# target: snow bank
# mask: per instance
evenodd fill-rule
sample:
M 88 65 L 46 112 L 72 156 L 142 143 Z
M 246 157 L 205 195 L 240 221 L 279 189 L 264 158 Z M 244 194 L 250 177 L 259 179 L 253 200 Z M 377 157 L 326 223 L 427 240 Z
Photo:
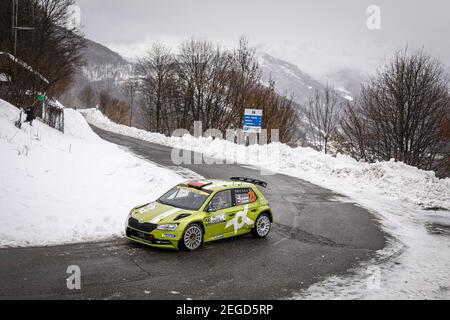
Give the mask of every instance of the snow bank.
M 246 147 L 232 144 L 225 141 L 206 138 L 195 139 L 188 135 L 181 138 L 168 137 L 112 123 L 95 109 L 82 112 L 89 122 L 101 128 L 151 142 L 173 147 L 197 151 L 211 157 L 222 159 L 233 157 L 237 162 L 265 168 L 304 179 L 347 196 L 360 205 L 372 211 L 379 220 L 384 230 L 392 236 L 387 247 L 379 252 L 374 259 L 356 268 L 351 277 L 332 277 L 312 286 L 307 290 L 298 293 L 295 298 L 308 299 L 450 299 L 450 196 L 450 179 L 437 179 L 433 172 L 428 172 L 396 162 L 384 162 L 372 164 L 360 163 L 349 157 L 341 155 L 334 157 L 323 154 L 308 148 L 293 148 L 280 144 L 272 144 L 267 147 L 256 146 Z M 440 228 L 449 231 L 448 235 L 435 233 L 430 230 L 435 224 Z M 437 207 L 442 211 L 432 211 L 424 210 Z
M 33 246 L 97 240 L 122 235 L 127 214 L 133 206 L 154 200 L 184 178 L 175 173 L 138 158 L 114 145 L 101 140 L 90 128 L 79 112 L 65 108 L 65 135 L 36 120 L 32 127 L 25 123 L 20 131 L 13 124 L 19 117 L 18 109 L 0 99 L 0 198 L 0 246 Z

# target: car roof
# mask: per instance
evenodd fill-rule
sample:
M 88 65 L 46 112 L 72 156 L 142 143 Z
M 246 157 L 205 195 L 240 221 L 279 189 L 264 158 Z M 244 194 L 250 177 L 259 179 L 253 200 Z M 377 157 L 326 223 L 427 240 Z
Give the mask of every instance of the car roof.
M 188 184 L 198 182 L 204 183 L 206 185 L 201 189 L 206 190 L 212 191 L 214 192 L 228 189 L 237 188 L 252 188 L 256 185 L 246 182 L 235 181 L 224 179 L 200 179 L 198 180 L 190 180 L 185 182 L 184 184 Z

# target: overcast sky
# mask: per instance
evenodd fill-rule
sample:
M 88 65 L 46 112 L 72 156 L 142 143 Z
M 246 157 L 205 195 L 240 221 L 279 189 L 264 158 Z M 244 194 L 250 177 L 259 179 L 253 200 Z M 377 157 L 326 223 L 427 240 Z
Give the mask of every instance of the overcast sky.
M 76 0 L 82 11 L 83 30 L 87 37 L 106 45 L 130 58 L 140 55 L 155 41 L 162 41 L 173 46 L 181 40 L 189 38 L 193 36 L 223 43 L 226 47 L 233 45 L 242 34 L 246 35 L 252 44 L 262 46 L 271 53 L 306 68 L 311 67 L 311 61 L 315 60 L 314 69 L 326 64 L 326 70 L 336 63 L 371 68 L 384 58 L 407 44 L 412 48 L 424 47 L 426 51 L 446 62 L 450 63 L 450 44 L 449 40 L 450 28 L 450 0 L 444 0 L 370 0 L 235 0 Z M 374 31 L 367 28 L 366 23 L 368 16 L 366 12 L 369 5 L 378 5 L 381 9 L 382 26 L 380 30 Z

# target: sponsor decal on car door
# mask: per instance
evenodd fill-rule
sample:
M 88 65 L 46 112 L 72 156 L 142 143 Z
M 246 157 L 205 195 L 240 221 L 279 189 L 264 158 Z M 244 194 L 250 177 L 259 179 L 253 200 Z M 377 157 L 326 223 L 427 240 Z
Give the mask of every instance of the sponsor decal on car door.
M 258 206 L 257 201 L 257 197 L 253 190 L 246 188 L 241 189 L 237 189 L 233 190 L 233 201 L 235 205 L 233 212 L 228 215 L 227 225 L 226 228 L 228 233 L 234 233 L 234 235 L 247 231 L 254 226 L 256 217 L 255 217 Z
M 254 225 L 254 221 L 249 218 L 248 215 L 249 209 L 249 205 L 245 205 L 243 210 L 237 212 L 229 215 L 229 218 L 226 226 L 227 232 L 230 232 L 229 228 L 233 227 L 234 234 L 237 235 L 239 231 L 245 227 L 251 227 Z
M 224 237 L 225 233 L 225 227 L 227 220 L 227 213 L 233 204 L 232 199 L 232 195 L 231 190 L 226 190 L 224 191 L 218 192 L 210 202 L 208 206 L 209 214 L 205 217 L 204 222 L 206 229 L 206 233 L 205 238 L 208 240 L 216 240 Z

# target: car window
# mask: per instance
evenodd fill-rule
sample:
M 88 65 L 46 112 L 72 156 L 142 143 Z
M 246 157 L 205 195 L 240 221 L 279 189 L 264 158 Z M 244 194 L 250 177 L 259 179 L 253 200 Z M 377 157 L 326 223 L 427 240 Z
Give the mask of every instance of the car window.
M 209 205 L 209 210 L 212 211 L 217 211 L 233 207 L 232 202 L 232 195 L 231 190 L 225 190 L 227 191 L 222 191 L 218 193 L 217 194 L 211 201 Z
M 189 210 L 199 210 L 209 197 L 208 193 L 200 191 L 201 190 L 188 189 L 178 186 L 167 193 L 158 200 L 161 203 L 172 206 L 178 208 Z
M 190 192 L 188 190 L 182 189 L 178 189 L 177 191 L 172 193 L 172 194 L 167 197 L 167 199 L 172 200 L 186 198 L 190 196 Z
M 257 201 L 257 196 L 255 192 L 251 189 L 249 188 L 245 188 L 243 189 L 237 189 L 234 191 L 235 195 L 235 200 L 236 206 L 238 206 L 253 203 Z

